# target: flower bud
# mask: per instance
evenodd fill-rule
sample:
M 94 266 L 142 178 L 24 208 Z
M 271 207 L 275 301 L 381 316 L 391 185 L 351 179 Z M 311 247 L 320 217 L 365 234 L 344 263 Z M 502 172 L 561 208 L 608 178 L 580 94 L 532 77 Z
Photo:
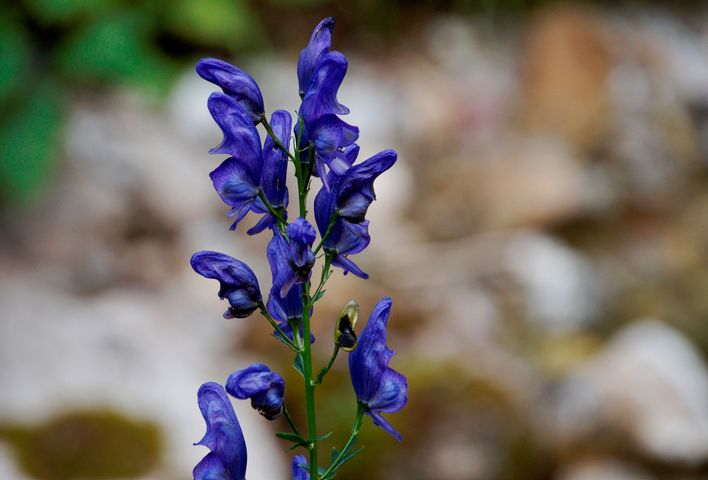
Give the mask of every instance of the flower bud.
M 359 303 L 355 300 L 351 300 L 346 303 L 341 312 L 335 326 L 334 337 L 335 344 L 344 351 L 350 352 L 356 348 L 357 344 L 357 336 L 354 328 L 358 319 L 359 309 Z

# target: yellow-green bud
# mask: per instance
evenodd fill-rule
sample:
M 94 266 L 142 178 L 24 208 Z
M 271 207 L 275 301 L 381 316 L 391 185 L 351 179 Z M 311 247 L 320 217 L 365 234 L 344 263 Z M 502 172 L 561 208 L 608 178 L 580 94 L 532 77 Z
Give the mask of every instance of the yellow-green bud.
M 357 344 L 357 336 L 354 328 L 358 319 L 359 311 L 359 303 L 355 300 L 349 300 L 343 308 L 335 325 L 334 338 L 335 344 L 344 351 L 350 352 L 356 348 Z

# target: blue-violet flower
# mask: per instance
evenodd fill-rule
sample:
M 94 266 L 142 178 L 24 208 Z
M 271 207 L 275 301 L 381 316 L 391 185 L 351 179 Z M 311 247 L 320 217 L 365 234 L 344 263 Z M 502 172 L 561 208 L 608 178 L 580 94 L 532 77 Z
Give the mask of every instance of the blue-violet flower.
M 256 310 L 262 298 L 258 282 L 254 273 L 245 263 L 225 254 L 212 251 L 199 251 L 192 256 L 190 262 L 193 269 L 199 274 L 207 278 L 218 280 L 220 285 L 218 295 L 220 299 L 226 298 L 230 305 L 224 314 L 224 318 L 243 318 L 248 316 Z
M 224 61 L 212 58 L 204 58 L 197 63 L 196 68 L 197 73 L 204 79 L 222 88 L 223 92 L 232 98 L 242 106 L 254 123 L 260 122 L 263 117 L 265 111 L 263 98 L 260 90 L 254 79 L 250 75 L 238 68 Z
M 349 356 L 350 375 L 355 392 L 358 401 L 366 406 L 366 412 L 376 424 L 400 441 L 402 437 L 380 413 L 397 413 L 407 402 L 407 380 L 402 374 L 388 367 L 391 357 L 396 353 L 386 346 L 386 327 L 392 304 L 390 297 L 386 297 L 379 301 L 373 310 L 366 326 L 359 337 L 359 345 Z
M 202 385 L 198 392 L 198 404 L 207 426 L 207 431 L 203 438 L 194 445 L 205 445 L 210 451 L 196 466 L 193 471 L 193 480 L 245 480 L 247 453 L 245 441 L 235 412 L 222 386 L 213 382 L 209 382 Z
M 228 378 L 226 385 L 226 391 L 231 395 L 240 399 L 250 398 L 252 407 L 269 420 L 275 419 L 282 415 L 285 389 L 284 379 L 277 373 L 272 371 L 265 365 L 258 363 L 254 363 L 245 369 L 232 373 Z
M 315 28 L 308 44 L 301 52 L 298 60 L 297 69 L 300 96 L 303 97 L 309 85 L 314 70 L 323 55 L 327 53 L 331 47 L 331 37 L 335 22 L 334 17 L 329 17 L 322 20 Z
M 291 465 L 292 473 L 292 480 L 310 480 L 310 475 L 308 471 L 308 463 L 306 457 L 302 455 L 298 455 L 293 457 Z

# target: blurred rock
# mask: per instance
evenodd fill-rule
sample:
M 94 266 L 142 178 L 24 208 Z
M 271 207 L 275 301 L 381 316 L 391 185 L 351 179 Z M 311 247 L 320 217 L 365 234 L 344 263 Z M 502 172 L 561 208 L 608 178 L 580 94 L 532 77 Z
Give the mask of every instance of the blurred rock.
M 638 468 L 612 459 L 594 458 L 578 462 L 568 467 L 564 468 L 558 477 L 558 480 L 654 480 L 655 477 L 650 475 Z
M 662 461 L 696 466 L 708 458 L 708 371 L 701 358 L 689 341 L 676 330 L 656 320 L 646 319 L 633 323 L 617 334 L 603 351 L 576 370 L 559 388 L 555 401 L 549 406 L 555 413 L 562 438 L 577 438 L 600 432 L 615 432 L 633 440 L 635 446 L 646 454 Z
M 546 235 L 531 232 L 517 234 L 506 244 L 505 267 L 520 284 L 524 293 L 526 308 L 532 320 L 545 331 L 552 334 L 575 332 L 587 328 L 600 312 L 602 303 L 602 293 L 599 279 L 593 270 L 591 262 L 580 253 Z
M 523 77 L 523 109 L 522 114 L 525 126 L 532 131 L 562 136 L 574 144 L 584 147 L 593 147 L 603 140 L 608 126 L 609 100 L 607 88 L 608 77 L 613 61 L 610 55 L 605 20 L 591 9 L 575 5 L 559 6 L 559 4 L 542 12 L 531 25 L 526 43 Z
M 584 194 L 585 186 L 584 170 L 577 158 L 573 156 L 567 145 L 559 142 L 540 140 L 515 141 L 511 140 L 484 152 L 439 163 L 425 165 L 419 173 L 417 186 L 419 194 L 415 212 L 433 238 L 453 238 L 482 230 L 523 226 L 544 226 L 570 218 L 584 210 L 586 201 L 592 196 Z

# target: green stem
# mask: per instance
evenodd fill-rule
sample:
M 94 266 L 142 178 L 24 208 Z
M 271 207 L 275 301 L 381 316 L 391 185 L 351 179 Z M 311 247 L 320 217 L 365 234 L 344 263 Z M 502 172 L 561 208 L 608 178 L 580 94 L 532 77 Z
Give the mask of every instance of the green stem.
M 295 161 L 295 158 L 288 148 L 282 144 L 271 127 L 264 114 L 261 120 L 268 134 L 274 141 L 277 146 L 284 152 L 285 152 L 292 161 Z
M 332 462 L 322 475 L 320 479 L 325 480 L 337 470 L 341 466 L 340 463 L 354 443 L 357 437 L 363 423 L 363 416 L 366 410 L 366 405 L 358 402 L 356 418 L 349 438 L 345 445 L 339 452 L 336 458 Z
M 290 340 L 270 314 L 267 310 L 265 306 L 262 301 L 258 303 L 258 307 L 261 313 L 276 331 L 280 335 L 275 337 L 286 345 L 292 350 L 299 354 L 300 349 Z
M 319 284 L 312 298 L 316 301 L 318 300 L 326 283 L 331 275 L 330 269 L 332 260 L 332 255 L 326 253 Z
M 305 385 L 305 395 L 309 442 L 309 462 L 310 476 L 313 480 L 319 478 L 318 473 L 318 460 L 316 422 L 315 411 L 315 387 L 312 378 L 312 360 L 310 330 L 310 311 L 311 305 L 309 293 L 310 287 L 309 282 L 305 282 L 302 296 L 303 310 L 303 336 L 304 348 L 302 353 L 303 357 L 303 370 Z
M 320 385 L 322 382 L 325 376 L 329 371 L 333 365 L 333 364 L 336 359 L 340 349 L 339 345 L 335 345 L 332 354 L 327 365 L 321 370 L 316 379 L 315 382 L 316 385 Z
M 320 241 L 316 247 L 313 252 L 316 255 L 323 246 L 325 242 L 330 234 L 336 221 L 339 215 L 335 212 L 332 216 L 325 232 Z
M 281 213 L 276 210 L 270 203 L 265 196 L 264 192 L 261 190 L 258 195 L 261 200 L 269 212 L 276 218 L 279 223 L 281 227 L 286 227 L 288 224 L 286 220 L 282 217 Z
M 296 435 L 301 435 L 294 423 L 286 407 L 284 405 L 283 415 L 291 429 Z

